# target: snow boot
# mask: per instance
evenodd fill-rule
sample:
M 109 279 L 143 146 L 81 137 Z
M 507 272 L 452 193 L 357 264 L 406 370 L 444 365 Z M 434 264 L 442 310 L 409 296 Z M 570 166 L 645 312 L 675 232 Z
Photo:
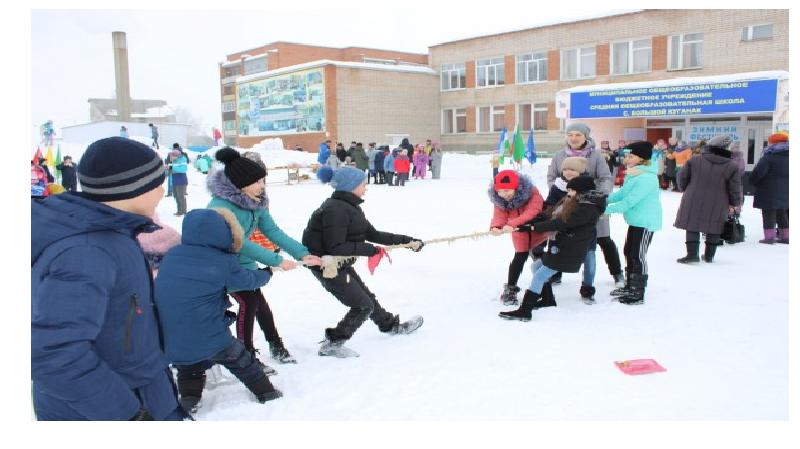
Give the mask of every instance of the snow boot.
M 540 298 L 534 303 L 533 308 L 535 310 L 546 307 L 553 307 L 557 306 L 553 292 L 551 282 L 546 282 L 543 286 L 541 291 Z
M 676 260 L 678 263 L 689 264 L 700 262 L 699 253 L 699 249 L 700 241 L 694 241 L 692 242 L 686 242 L 687 255 L 683 257 Z
M 318 352 L 318 355 L 323 356 L 331 356 L 339 358 L 359 357 L 358 353 L 344 346 L 343 345 L 346 340 L 331 340 L 327 338 L 323 340 Z
M 517 293 L 520 293 L 520 288 L 515 285 L 504 284 L 504 290 L 500 298 L 503 304 L 509 306 L 518 304 Z
M 789 228 L 779 228 L 777 231 L 777 243 L 785 244 L 789 244 Z
M 271 357 L 276 360 L 280 363 L 285 364 L 292 363 L 296 364 L 297 362 L 295 358 L 290 354 L 283 344 L 282 339 L 279 338 L 275 341 L 271 341 L 269 342 Z
M 776 240 L 776 229 L 772 228 L 774 229 L 764 229 L 764 232 L 765 238 L 761 240 L 759 240 L 759 243 L 770 244 L 774 244 Z
M 515 320 L 527 322 L 531 320 L 532 316 L 532 311 L 534 308 L 534 303 L 541 299 L 541 295 L 533 292 L 526 288 L 522 302 L 518 309 L 511 311 L 501 312 L 497 315 L 508 320 Z
M 629 274 L 627 266 L 625 269 L 625 274 L 623 278 L 623 285 L 618 287 L 614 289 L 610 292 L 610 296 L 612 296 L 612 300 L 618 297 L 628 293 L 629 289 Z M 615 285 L 617 285 L 616 283 L 615 281 Z
M 259 403 L 263 403 L 282 397 L 282 392 L 278 390 L 274 387 L 266 376 L 264 376 L 245 386 L 256 396 Z
M 615 287 L 618 288 L 624 288 L 626 285 L 626 281 L 625 276 L 621 273 L 617 273 L 619 274 L 613 275 L 614 283 Z
M 259 350 L 254 348 L 248 349 L 251 354 L 254 360 L 259 366 L 266 376 L 272 376 L 277 374 L 277 371 L 273 368 L 269 366 L 264 363 L 258 358 Z
M 618 299 L 620 303 L 628 305 L 638 305 L 644 303 L 644 297 L 647 280 L 647 275 L 643 275 L 635 273 L 630 273 L 629 292 Z
M 562 272 L 557 272 L 550 278 L 549 282 L 553 285 L 560 285 L 562 281 Z
M 582 301 L 587 305 L 591 305 L 595 303 L 594 295 L 596 291 L 595 287 L 591 286 L 584 285 L 582 284 L 580 288 L 580 293 Z
M 189 377 L 191 378 L 182 378 L 179 371 L 178 381 L 177 384 L 180 397 L 179 401 L 183 409 L 190 414 L 195 414 L 200 407 L 202 394 L 205 384 L 206 377 L 204 373 L 200 378 Z
M 399 322 L 399 316 L 395 315 L 395 322 L 387 333 L 396 335 L 401 334 L 409 334 L 415 331 L 423 324 L 423 320 L 422 316 L 417 315 L 413 316 L 408 320 L 404 322 Z
M 708 263 L 712 263 L 715 255 L 718 244 L 706 242 L 705 247 L 704 253 L 701 257 L 704 262 Z

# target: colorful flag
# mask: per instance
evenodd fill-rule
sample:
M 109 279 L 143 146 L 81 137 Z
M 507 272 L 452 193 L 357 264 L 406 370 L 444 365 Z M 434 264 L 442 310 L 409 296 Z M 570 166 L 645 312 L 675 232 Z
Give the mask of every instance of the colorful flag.
M 55 158 L 52 151 L 52 147 L 48 146 L 47 152 L 45 157 L 46 161 L 46 165 L 53 169 L 54 165 Z
M 514 161 L 518 163 L 525 157 L 525 146 L 522 136 L 517 127 L 515 127 L 513 146 L 513 153 L 512 153 Z
M 55 163 L 56 167 L 62 164 L 62 162 L 63 162 L 61 153 L 60 144 L 59 144 L 57 148 L 58 148 L 55 160 Z M 56 182 L 60 184 L 61 182 L 61 170 L 60 170 L 56 168 Z
M 43 155 L 40 148 L 37 145 L 37 150 L 35 154 L 32 159 L 32 162 L 38 164 L 39 159 L 43 158 Z
M 532 165 L 536 162 L 536 157 L 535 144 L 533 136 L 533 129 L 531 129 L 527 143 L 525 154 L 525 156 Z
M 502 164 L 504 159 L 506 140 L 507 129 L 503 127 L 502 133 L 501 131 L 500 138 L 498 144 L 498 152 L 500 163 Z

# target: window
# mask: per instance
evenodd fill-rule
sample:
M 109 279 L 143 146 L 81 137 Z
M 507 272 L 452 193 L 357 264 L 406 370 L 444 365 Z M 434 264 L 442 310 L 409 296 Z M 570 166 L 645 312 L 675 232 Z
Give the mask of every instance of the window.
M 236 128 L 236 121 L 234 120 L 230 120 L 232 121 L 225 121 L 223 124 L 224 129 L 227 130 L 235 130 Z
M 545 81 L 547 80 L 547 56 L 544 52 L 519 55 L 516 58 L 516 77 L 517 83 L 527 83 Z
M 504 84 L 504 58 L 500 57 L 498 58 L 485 59 L 477 60 L 476 69 L 477 87 L 483 87 L 496 86 Z
M 617 75 L 638 73 L 642 73 L 651 71 L 652 50 L 651 39 L 641 39 L 632 41 L 620 42 L 612 44 L 611 50 L 612 66 L 612 74 Z
M 694 68 L 701 68 L 703 64 L 702 60 L 703 40 L 703 33 L 693 33 L 689 34 L 670 36 L 669 45 L 669 69 L 674 70 Z
M 497 105 L 495 106 L 489 106 L 477 107 L 478 125 L 478 132 L 486 133 L 491 132 L 500 132 L 505 126 L 505 105 Z
M 235 85 L 231 84 L 229 85 L 227 85 L 223 86 L 223 95 L 234 95 L 235 93 Z
M 259 57 L 252 59 L 245 60 L 244 65 L 244 75 L 261 72 L 267 71 L 267 57 L 265 56 L 263 57 Z
M 236 65 L 238 66 L 226 67 L 224 69 L 224 76 L 225 78 L 235 76 L 239 76 L 240 74 L 240 66 Z
M 461 108 L 459 109 L 443 109 L 442 126 L 442 131 L 444 134 L 461 133 L 466 133 L 466 108 Z M 453 127 L 455 124 L 455 130 Z
M 532 128 L 534 131 L 547 130 L 547 114 L 548 112 L 547 103 L 538 103 L 534 104 L 520 104 L 518 110 L 519 121 L 518 124 L 520 130 L 525 131 L 530 131 Z
M 443 64 L 441 70 L 441 90 L 462 89 L 466 87 L 466 73 L 465 64 L 461 63 L 462 64 Z
M 594 46 L 590 47 L 562 50 L 561 55 L 561 76 L 562 80 L 569 80 L 589 78 L 595 77 L 596 71 L 596 51 Z
M 768 39 L 772 38 L 773 34 L 773 24 L 764 24 L 762 25 L 752 25 L 742 28 L 741 41 L 750 41 Z
M 222 105 L 222 112 L 228 112 L 235 111 L 235 102 L 231 101 L 227 101 L 229 102 L 223 102 Z

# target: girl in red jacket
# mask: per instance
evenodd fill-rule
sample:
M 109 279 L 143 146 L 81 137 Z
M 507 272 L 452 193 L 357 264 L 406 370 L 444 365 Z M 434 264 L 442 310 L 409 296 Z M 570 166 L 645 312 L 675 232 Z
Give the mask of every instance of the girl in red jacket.
M 404 186 L 405 182 L 409 178 L 410 166 L 410 160 L 407 154 L 407 150 L 403 149 L 398 155 L 395 159 L 394 163 L 395 171 L 397 178 L 397 186 Z
M 519 226 L 531 220 L 543 210 L 543 198 L 529 177 L 518 173 L 512 170 L 505 170 L 498 173 L 489 189 L 488 194 L 494 206 L 494 211 L 490 226 L 490 232 L 494 235 L 499 235 L 511 232 L 515 253 L 508 270 L 508 279 L 501 296 L 504 305 L 517 305 L 517 294 L 520 290 L 516 285 L 529 254 L 530 250 L 546 240 L 546 234 L 529 231 L 513 231 Z

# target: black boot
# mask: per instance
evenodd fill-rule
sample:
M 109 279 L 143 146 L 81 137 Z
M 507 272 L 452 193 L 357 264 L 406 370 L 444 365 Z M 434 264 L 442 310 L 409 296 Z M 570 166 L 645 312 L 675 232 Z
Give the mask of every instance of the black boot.
M 295 358 L 290 354 L 283 344 L 282 339 L 278 338 L 277 340 L 268 342 L 270 349 L 271 357 L 281 363 L 285 364 L 292 363 L 296 364 L 297 362 Z
M 588 305 L 594 304 L 595 302 L 594 295 L 596 291 L 595 287 L 591 286 L 584 285 L 582 284 L 579 291 L 583 302 Z
M 706 242 L 705 247 L 704 253 L 702 257 L 702 260 L 707 263 L 712 263 L 717 249 L 718 243 L 714 243 Z
M 186 412 L 192 414 L 196 413 L 199 407 L 206 378 L 205 373 L 200 377 L 190 377 L 188 378 L 182 377 L 180 372 L 179 372 L 177 384 L 180 397 L 180 404 Z
M 549 281 L 552 285 L 557 285 L 561 284 L 562 279 L 562 275 L 563 273 L 559 271 L 552 276 Z
M 499 317 L 509 320 L 530 321 L 532 317 L 532 311 L 534 308 L 534 303 L 541 299 L 541 295 L 535 293 L 530 290 L 526 289 L 521 305 L 517 310 L 499 313 Z
M 251 354 L 253 358 L 262 370 L 266 376 L 271 376 L 277 374 L 277 371 L 273 368 L 269 366 L 264 363 L 258 358 L 259 350 L 254 348 L 247 349 Z
M 644 275 L 635 273 L 631 273 L 630 276 L 629 293 L 619 297 L 619 302 L 628 305 L 636 305 L 644 303 L 644 297 L 647 281 L 647 275 Z
M 542 287 L 541 296 L 538 300 L 533 307 L 534 310 L 546 307 L 553 307 L 557 306 L 553 292 L 552 288 L 552 284 L 550 282 L 546 282 Z
M 274 387 L 266 376 L 263 376 L 250 383 L 246 384 L 246 386 L 256 397 L 259 402 L 262 403 L 282 397 L 282 393 Z
M 520 293 L 520 288 L 515 285 L 504 284 L 504 290 L 500 298 L 503 304 L 509 306 L 518 304 L 517 293 Z
M 677 259 L 677 262 L 685 264 L 696 263 L 700 261 L 699 255 L 699 251 L 700 241 L 695 241 L 693 242 L 686 242 L 687 256 Z
M 618 297 L 628 293 L 629 291 L 629 270 L 627 267 L 623 270 L 625 271 L 624 280 L 624 286 L 615 289 L 610 292 L 611 297 Z

